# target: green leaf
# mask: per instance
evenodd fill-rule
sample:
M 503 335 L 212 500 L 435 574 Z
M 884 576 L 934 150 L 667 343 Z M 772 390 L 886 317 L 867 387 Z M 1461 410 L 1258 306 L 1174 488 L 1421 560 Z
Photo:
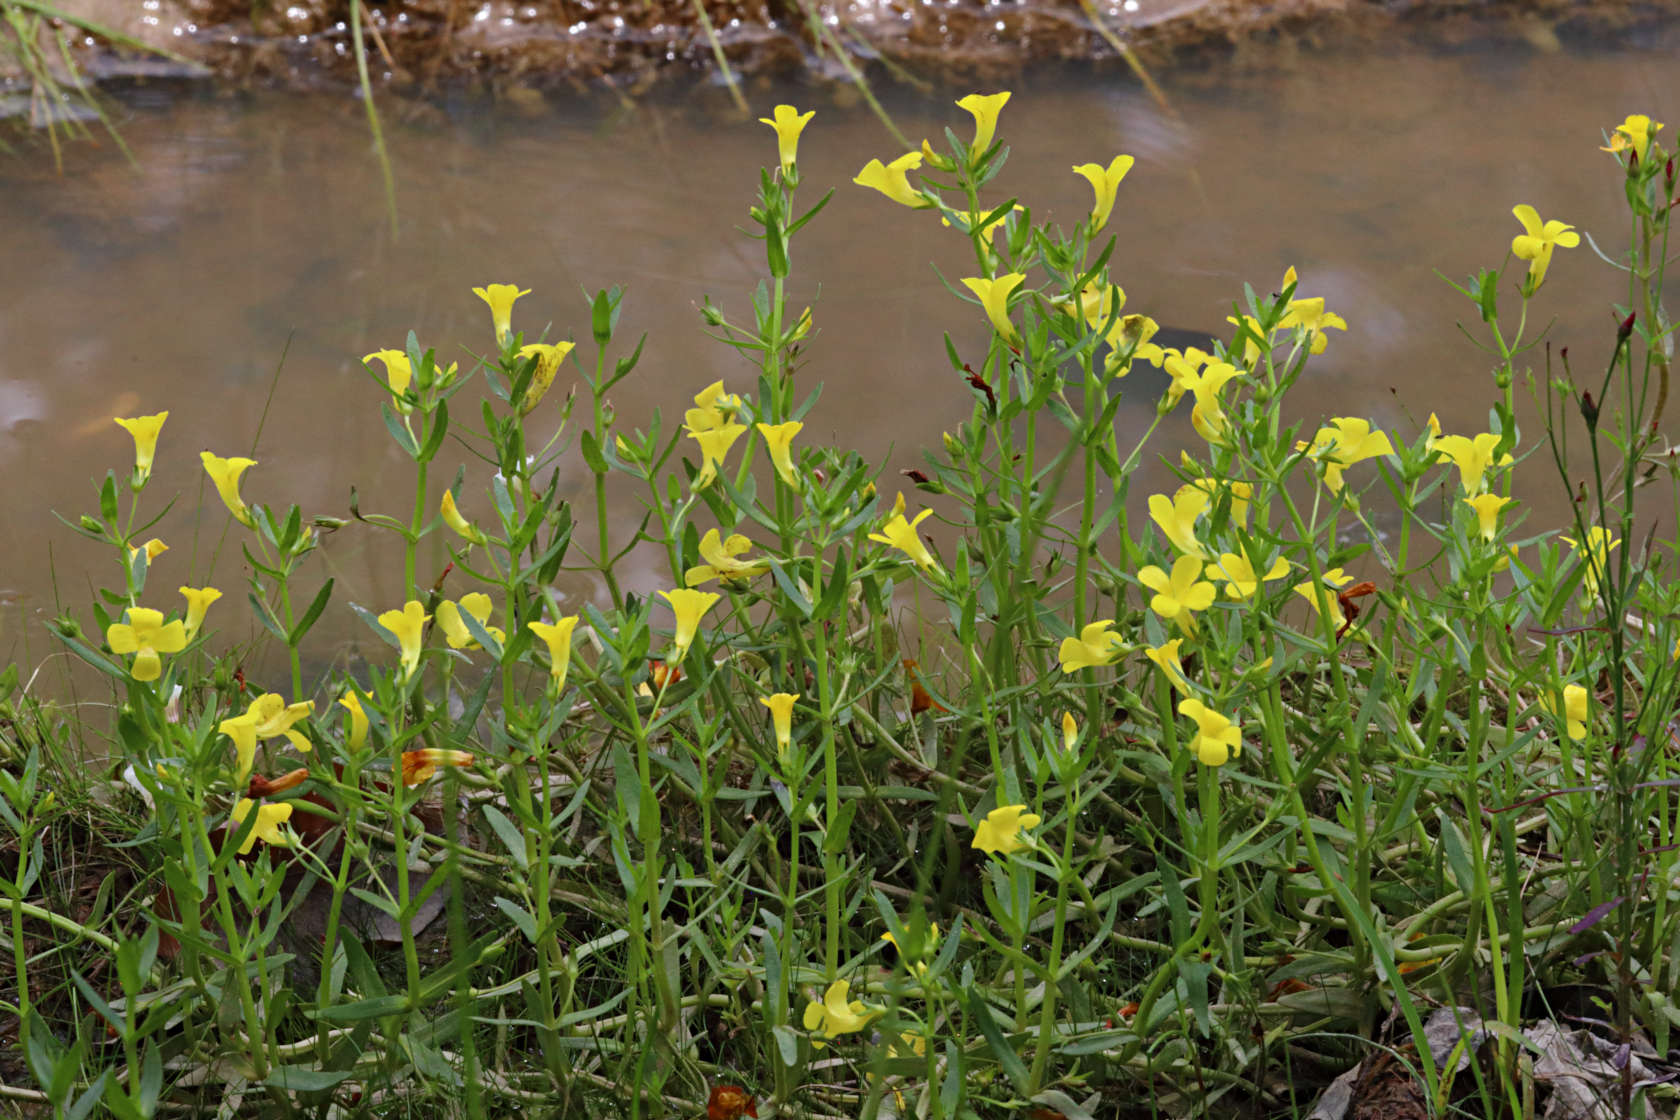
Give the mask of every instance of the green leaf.
M 447 432 L 449 424 L 449 414 L 446 402 L 439 401 L 427 433 L 426 443 L 417 456 L 418 462 L 429 462 L 435 457 Z
M 315 1018 L 332 1022 L 357 1022 L 401 1013 L 409 1010 L 410 1002 L 408 994 L 396 994 L 375 997 L 304 1013 Z
M 983 995 L 977 986 L 971 985 L 966 988 L 966 997 L 969 1014 L 975 1021 L 991 1050 L 1014 1086 L 1017 1093 L 1025 1097 L 1029 1091 L 1030 1080 L 1027 1068 L 1019 1056 L 1004 1037 Z
M 813 605 L 794 579 L 789 575 L 781 562 L 773 558 L 766 558 L 769 564 L 777 584 L 789 601 L 808 619 L 812 618 L 814 613 Z
M 298 646 L 324 610 L 330 598 L 334 585 L 334 580 L 330 577 L 322 586 L 299 621 L 293 628 L 287 644 L 291 646 Z
M 419 447 L 413 435 L 395 412 L 391 408 L 388 403 L 381 403 L 381 412 L 388 431 L 401 448 L 412 458 L 418 457 Z
M 483 804 L 480 810 L 510 855 L 521 868 L 528 867 L 528 860 L 525 841 L 523 835 L 503 813 L 490 804 Z
M 254 592 L 248 592 L 248 599 L 259 622 L 278 640 L 283 643 L 287 641 L 287 636 L 279 621 L 273 614 L 266 604 L 259 599 Z
M 536 920 L 532 914 L 516 903 L 502 896 L 498 896 L 493 899 L 495 906 L 510 918 L 529 942 L 535 944 L 538 939 Z
M 608 473 L 608 466 L 602 453 L 600 445 L 591 431 L 584 429 L 580 436 L 579 447 L 587 465 L 593 474 L 602 475 Z
M 260 1084 L 285 1090 L 304 1092 L 317 1092 L 332 1088 L 354 1075 L 354 1070 L 323 1070 L 302 1066 L 280 1066 L 273 1069 L 268 1078 Z

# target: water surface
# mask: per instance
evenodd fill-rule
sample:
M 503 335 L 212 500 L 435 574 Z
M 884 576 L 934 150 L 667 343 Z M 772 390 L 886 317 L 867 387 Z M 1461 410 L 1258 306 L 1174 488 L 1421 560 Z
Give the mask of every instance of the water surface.
M 303 96 L 137 100 L 120 123 L 137 168 L 110 145 L 71 148 L 62 179 L 42 160 L 0 162 L 0 214 L 8 267 L 0 270 L 0 527 L 0 655 L 35 667 L 54 650 L 42 627 L 59 597 L 85 615 L 90 587 L 114 583 L 108 560 L 53 519 L 92 507 L 95 479 L 130 462 L 130 439 L 110 417 L 170 409 L 149 503 L 183 498 L 156 530 L 175 547 L 154 568 L 152 596 L 168 600 L 180 583 L 244 584 L 236 544 L 208 566 L 223 520 L 216 502 L 197 539 L 188 511 L 200 494 L 199 449 L 254 456 L 247 497 L 343 517 L 354 484 L 365 511 L 405 509 L 409 464 L 391 444 L 357 356 L 401 342 L 410 327 L 447 356 L 487 344 L 487 315 L 471 286 L 511 280 L 531 289 L 516 317 L 525 330 L 587 336 L 582 289 L 627 284 L 623 330 L 650 333 L 642 367 L 613 394 L 619 417 L 637 427 L 714 379 L 750 389 L 753 374 L 736 353 L 705 339 L 696 306 L 707 295 L 741 318 L 762 267 L 759 246 L 739 232 L 774 140 L 764 125 L 732 118 L 721 92 L 609 112 L 597 103 L 498 108 L 470 102 L 387 114 L 401 229 L 393 236 L 358 104 Z M 1519 201 L 1581 227 L 1613 252 L 1624 234 L 1617 182 L 1593 148 L 1630 111 L 1680 119 L 1680 80 L 1669 41 L 1588 47 L 1563 42 L 1558 52 L 1529 47 L 1341 51 L 1163 77 L 1171 114 L 1128 82 L 1036 79 L 1018 82 L 1001 131 L 1014 150 L 997 187 L 1067 225 L 1089 208 L 1088 188 L 1068 168 L 1126 151 L 1138 157 L 1109 227 L 1120 238 L 1112 269 L 1136 309 L 1174 326 L 1220 328 L 1245 279 L 1271 291 L 1289 264 L 1350 323 L 1294 400 L 1301 417 L 1362 414 L 1409 437 L 1432 409 L 1450 431 L 1482 431 L 1495 394 L 1487 359 L 1453 327 L 1468 309 L 1443 281 L 1498 262 L 1518 227 L 1509 210 Z M 899 152 L 876 118 L 827 89 L 750 89 L 756 117 L 783 99 L 818 110 L 800 149 L 809 198 L 834 185 L 834 203 L 796 242 L 794 298 L 815 303 L 819 328 L 800 379 L 828 387 L 802 438 L 851 444 L 899 469 L 970 412 L 969 389 L 948 370 L 941 332 L 977 348 L 984 328 L 977 310 L 948 294 L 929 264 L 960 277 L 972 265 L 961 237 L 848 181 L 867 159 Z M 1557 258 L 1538 308 L 1577 355 L 1606 353 L 1618 276 L 1585 246 Z M 393 544 L 358 526 L 329 538 L 318 570 L 339 578 L 338 596 L 383 609 L 401 596 Z M 968 124 L 945 94 L 886 96 L 898 125 L 913 138 Z M 321 628 L 323 654 L 368 637 L 346 610 Z M 1555 486 L 1537 457 L 1525 482 L 1541 503 Z M 1176 417 L 1160 450 L 1188 437 L 1187 417 Z M 626 490 L 615 516 L 631 525 L 638 513 Z M 662 581 L 651 568 L 629 581 L 646 591 Z M 594 593 L 581 576 L 565 592 Z M 447 476 L 465 456 L 445 452 Z

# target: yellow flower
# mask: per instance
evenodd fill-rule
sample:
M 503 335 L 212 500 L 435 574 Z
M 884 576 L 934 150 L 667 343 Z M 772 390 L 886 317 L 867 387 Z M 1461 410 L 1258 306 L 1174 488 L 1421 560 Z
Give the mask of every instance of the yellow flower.
M 1157 647 L 1146 647 L 1144 651 L 1146 656 L 1164 672 L 1172 686 L 1188 695 L 1191 690 L 1183 669 L 1180 653 L 1183 638 L 1174 638 Z
M 1071 752 L 1077 744 L 1079 733 L 1079 727 L 1077 721 L 1071 712 L 1064 711 L 1061 724 L 1064 750 Z
M 402 752 L 401 763 L 403 785 L 410 787 L 418 785 L 433 776 L 440 765 L 463 767 L 472 765 L 475 757 L 472 753 L 450 749 L 427 748 Z
M 1174 505 L 1182 500 L 1187 492 L 1199 491 L 1207 496 L 1210 509 L 1216 501 L 1222 489 L 1228 490 L 1230 495 L 1229 513 L 1230 521 L 1237 526 L 1246 528 L 1249 503 L 1253 496 L 1253 484 L 1242 481 L 1222 481 L 1204 477 L 1184 484 L 1173 496 Z M 1184 460 L 1187 467 L 1194 467 L 1186 455 Z
M 1091 185 L 1094 195 L 1094 206 L 1089 218 L 1090 232 L 1093 236 L 1105 227 L 1113 209 L 1119 185 L 1136 162 L 1131 155 L 1119 155 L 1114 158 L 1106 168 L 1096 162 L 1074 166 L 1073 171 L 1086 179 Z
M 1164 619 L 1175 622 L 1187 633 L 1195 633 L 1194 612 L 1205 610 L 1211 606 L 1216 596 L 1216 587 L 1211 583 L 1201 581 L 1203 562 L 1197 556 L 1181 556 L 1175 563 L 1170 576 L 1158 566 L 1148 565 L 1137 573 L 1139 581 L 1156 593 L 1150 601 L 1150 608 Z
M 521 347 L 517 354 L 522 360 L 537 356 L 537 365 L 520 408 L 522 415 L 530 413 L 543 398 L 553 383 L 561 365 L 574 348 L 574 343 L 567 341 L 553 344 L 533 343 Z
M 1555 719 L 1562 718 L 1566 725 L 1566 733 L 1573 742 L 1585 738 L 1589 717 L 1589 695 L 1585 687 L 1577 684 L 1563 686 L 1561 708 L 1554 694 L 1549 691 L 1540 695 L 1538 701 L 1540 707 Z
M 702 458 L 701 466 L 692 483 L 693 490 L 698 491 L 707 488 L 716 479 L 718 469 L 722 464 L 732 444 L 747 430 L 745 425 L 738 423 L 728 423 L 720 427 L 689 434 L 699 445 Z
M 1284 315 L 1277 321 L 1280 329 L 1300 328 L 1308 332 L 1310 337 L 1309 349 L 1313 355 L 1322 354 L 1327 346 L 1326 330 L 1332 328 L 1347 331 L 1347 323 L 1338 315 L 1326 311 L 1324 296 L 1291 300 Z
M 971 847 L 993 854 L 1009 855 L 1032 846 L 1032 839 L 1022 836 L 1022 830 L 1036 827 L 1043 820 L 1039 815 L 1025 812 L 1026 805 L 1020 804 L 995 808 L 976 827 Z
M 871 159 L 853 180 L 855 184 L 877 190 L 896 202 L 912 208 L 927 208 L 935 205 L 908 183 L 907 172 L 919 168 L 923 159 L 922 153 L 912 151 L 884 166 L 878 159 Z
M 675 615 L 674 652 L 673 663 L 681 661 L 691 645 L 702 617 L 721 598 L 718 594 L 686 589 L 659 592 L 669 603 Z
M 1205 559 L 1208 553 L 1195 535 L 1195 523 L 1209 507 L 1210 495 L 1197 488 L 1183 487 L 1171 498 L 1161 494 L 1152 495 L 1148 500 L 1148 507 L 1151 518 L 1158 525 L 1169 542 L 1182 553 Z
M 813 1033 L 812 1045 L 819 1049 L 842 1034 L 860 1032 L 876 1017 L 882 1014 L 882 1010 L 869 1008 L 861 1001 L 848 1001 L 849 981 L 837 980 L 829 986 L 821 1003 L 814 1001 L 808 1003 L 803 1016 L 803 1024 L 806 1030 Z
M 715 527 L 704 534 L 699 544 L 699 553 L 705 563 L 687 569 L 684 579 L 685 586 L 692 587 L 712 579 L 718 579 L 728 583 L 745 581 L 768 570 L 768 565 L 761 561 L 745 561 L 736 559 L 752 547 L 751 539 L 736 533 L 725 540 Z
M 1193 697 L 1186 697 L 1179 702 L 1178 712 L 1195 720 L 1198 726 L 1197 736 L 1187 745 L 1204 765 L 1218 767 L 1242 751 L 1240 727 L 1227 717 L 1211 709 Z
M 202 464 L 232 516 L 246 526 L 254 528 L 254 520 L 239 491 L 241 477 L 246 470 L 256 465 L 256 461 L 241 457 L 223 458 L 204 450 L 201 454 Z
M 148 567 L 160 555 L 169 549 L 168 545 L 159 538 L 151 538 L 142 545 L 130 548 L 130 557 L 131 561 L 143 553 L 146 558 Z
M 1477 514 L 1481 535 L 1484 541 L 1492 542 L 1497 534 L 1498 522 L 1502 508 L 1514 499 L 1492 494 L 1486 494 L 1473 498 L 1463 499 Z
M 1025 208 L 1016 203 L 1011 211 L 998 214 L 987 221 L 988 212 L 971 215 L 967 218 L 959 217 L 959 227 L 972 234 L 977 226 L 989 243 L 995 243 L 997 231 L 1006 227 L 1006 220 L 1015 213 L 1022 212 Z M 952 224 L 949 218 L 941 217 L 942 226 L 948 227 Z
M 1628 116 L 1622 124 L 1616 127 L 1610 138 L 1610 146 L 1599 149 L 1608 152 L 1619 152 L 1630 147 L 1634 150 L 1637 161 L 1644 162 L 1648 146 L 1655 133 L 1665 127 L 1661 122 L 1654 122 L 1646 115 L 1634 114 Z
M 161 660 L 158 654 L 178 652 L 186 646 L 187 637 L 183 623 L 179 620 L 164 623 L 163 613 L 155 609 L 131 607 L 125 613 L 126 622 L 111 624 L 106 631 L 106 641 L 115 654 L 136 654 L 130 673 L 136 681 L 155 681 L 161 674 Z
M 1369 421 L 1361 418 L 1334 418 L 1328 426 L 1320 429 L 1310 447 L 1304 443 L 1297 443 L 1296 450 L 1306 450 L 1324 464 L 1326 486 L 1334 493 L 1339 493 L 1343 487 L 1342 473 L 1346 468 L 1366 459 L 1393 454 L 1393 448 L 1385 433 L 1372 431 Z
M 1565 536 L 1561 538 L 1573 548 L 1577 554 L 1585 553 L 1581 561 L 1584 567 L 1582 582 L 1583 595 L 1589 599 L 1596 598 L 1601 578 L 1608 569 L 1609 553 L 1619 545 L 1619 539 L 1613 537 L 1611 532 L 1599 526 L 1593 526 L 1588 529 L 1588 545 L 1584 548 L 1575 539 Z
M 991 147 L 994 139 L 998 117 L 1012 95 L 1007 91 L 991 95 L 969 94 L 955 103 L 974 117 L 977 129 L 970 147 L 971 163 L 977 163 Z
M 1247 556 L 1228 552 L 1220 554 L 1217 562 L 1208 564 L 1205 574 L 1208 579 L 1221 579 L 1225 581 L 1225 594 L 1232 599 L 1246 599 L 1254 595 L 1262 582 L 1279 579 L 1288 573 L 1290 565 L 1281 557 L 1276 558 L 1263 576 L 1257 574 Z
M 471 290 L 487 303 L 491 311 L 495 335 L 500 344 L 511 332 L 511 311 L 514 303 L 524 295 L 530 294 L 530 290 L 520 290 L 517 285 L 507 284 L 491 284 L 484 288 L 475 287 Z
M 767 697 L 760 697 L 759 702 L 771 711 L 776 738 L 778 757 L 785 757 L 791 742 L 791 725 L 794 706 L 801 694 L 777 693 Z
M 998 334 L 1008 340 L 1013 340 L 1019 337 L 1009 318 L 1008 307 L 1010 296 L 1026 278 L 1022 273 L 1009 273 L 994 279 L 984 278 L 965 278 L 961 281 L 979 300 L 988 318 Z
M 529 629 L 546 643 L 551 661 L 551 677 L 557 694 L 564 689 L 565 681 L 568 673 L 573 633 L 580 616 L 564 616 L 552 624 L 534 621 L 527 624 Z
M 466 520 L 459 510 L 453 492 L 446 490 L 440 504 L 440 513 L 445 524 L 457 534 L 472 543 L 482 545 L 488 542 L 484 533 Z
M 1203 414 L 1204 420 L 1198 424 L 1193 416 L 1198 432 L 1213 441 L 1208 431 L 1223 432 L 1223 418 L 1220 395 L 1224 385 L 1233 379 L 1246 375 L 1229 362 L 1208 360 L 1203 362 L 1199 371 L 1193 370 L 1186 375 L 1173 371 L 1175 384 L 1181 393 L 1187 391 L 1193 394 L 1197 410 Z M 1200 353 L 1193 350 L 1189 353 Z
M 774 109 L 772 118 L 759 118 L 760 122 L 772 127 L 777 135 L 780 166 L 784 177 L 791 175 L 796 162 L 798 140 L 803 129 L 814 115 L 814 111 L 809 111 L 801 115 L 792 105 L 781 104 Z
M 725 426 L 743 403 L 739 395 L 724 393 L 722 380 L 720 380 L 712 383 L 695 395 L 694 400 L 696 407 L 685 412 L 685 423 L 688 433 L 692 436 Z
M 232 739 L 236 754 L 236 768 L 235 785 L 243 785 L 250 776 L 258 743 L 256 728 L 258 716 L 249 711 L 239 715 L 226 718 L 219 722 L 217 730 Z
M 353 750 L 359 750 L 364 746 L 369 732 L 370 722 L 356 692 L 350 689 L 337 702 L 349 711 L 351 724 L 348 736 L 348 747 Z
M 926 955 L 937 943 L 939 928 L 937 923 L 930 923 L 927 935 L 917 947 L 917 955 L 914 960 L 907 954 L 905 949 L 891 931 L 883 932 L 880 939 L 892 945 L 900 962 L 904 964 L 917 976 L 925 975 L 928 967 L 920 958 Z M 904 1051 L 903 1056 L 908 1056 L 912 1050 L 917 1054 L 925 1054 L 925 1039 L 906 1034 L 902 1036 Z M 895 1051 L 899 1048 L 890 1040 L 889 1047 Z
M 800 481 L 793 464 L 791 454 L 791 441 L 802 431 L 803 423 L 798 421 L 791 421 L 778 425 L 759 423 L 755 426 L 763 438 L 778 476 L 796 492 L 800 490 Z
M 312 743 L 299 732 L 292 730 L 293 726 L 313 712 L 313 701 L 302 701 L 288 705 L 280 694 L 266 693 L 254 699 L 249 705 L 245 714 L 252 722 L 252 729 L 257 741 L 284 735 L 300 752 L 312 751 Z
M 1059 648 L 1058 657 L 1063 673 L 1072 673 L 1081 669 L 1105 666 L 1116 662 L 1124 651 L 1121 636 L 1114 632 L 1115 620 L 1101 620 L 1084 625 L 1078 638 L 1069 637 L 1063 640 Z
M 1172 379 L 1166 392 L 1166 403 L 1169 408 L 1175 406 L 1184 394 L 1198 384 L 1198 370 L 1210 360 L 1211 356 L 1197 348 L 1191 347 L 1181 352 L 1170 348 L 1163 351 L 1160 365 Z
M 413 376 L 412 365 L 409 358 L 405 352 L 393 349 L 382 349 L 366 355 L 362 358 L 364 365 L 378 359 L 385 365 L 387 386 L 398 400 L 398 408 L 404 412 L 410 411 L 411 406 L 401 400 L 412 382 Z
M 501 629 L 487 624 L 493 609 L 493 603 L 489 596 L 481 592 L 472 592 L 460 597 L 458 602 L 445 600 L 438 604 L 436 615 L 437 622 L 443 629 L 449 645 L 454 649 L 480 649 L 481 645 L 474 637 L 461 616 L 462 608 L 477 621 L 500 643 L 505 643 L 505 634 Z
M 168 410 L 152 415 L 129 418 L 114 418 L 114 421 L 129 432 L 135 444 L 135 465 L 131 478 L 131 484 L 135 490 L 143 488 L 149 478 L 154 461 L 156 446 L 161 428 L 169 415 Z
M 1483 490 L 1486 472 L 1492 467 L 1503 466 L 1513 461 L 1509 453 L 1495 462 L 1495 451 L 1502 439 L 1498 434 L 1482 433 L 1470 438 L 1454 435 L 1432 437 L 1430 446 L 1433 451 L 1448 458 L 1458 468 L 1464 492 L 1472 497 Z
M 189 642 L 201 627 L 210 605 L 223 596 L 221 591 L 212 587 L 199 589 L 183 586 L 178 589 L 180 594 L 187 599 L 187 609 L 184 624 L 185 637 Z
M 1525 232 L 1513 239 L 1511 250 L 1516 257 L 1531 262 L 1526 290 L 1532 293 L 1542 284 L 1548 269 L 1554 246 L 1572 248 L 1579 245 L 1580 239 L 1572 226 L 1555 219 L 1543 223 L 1533 206 L 1519 203 L 1513 210 L 1514 215 L 1524 227 Z
M 258 840 L 277 847 L 289 847 L 291 842 L 288 833 L 282 827 L 289 819 L 293 811 L 293 805 L 289 802 L 265 803 L 257 807 L 256 822 L 238 849 L 238 855 L 248 855 Z M 241 798 L 230 811 L 229 828 L 236 834 L 255 803 L 249 798 Z
M 1242 364 L 1251 370 L 1257 367 L 1260 361 L 1268 351 L 1269 338 L 1253 316 L 1244 314 L 1240 318 L 1228 315 L 1225 320 L 1238 328 L 1247 328 L 1243 337 L 1242 354 Z M 1236 346 L 1233 339 L 1233 351 Z
M 938 562 L 916 532 L 916 527 L 932 514 L 932 510 L 922 510 L 913 520 L 907 521 L 902 513 L 896 513 L 883 525 L 881 533 L 870 533 L 868 539 L 897 548 L 905 553 L 923 570 L 940 571 Z
M 1347 575 L 1340 567 L 1326 570 L 1323 577 L 1324 582 L 1327 586 L 1325 594 L 1336 627 L 1340 628 L 1346 622 L 1336 590 L 1352 582 L 1352 577 Z M 1293 590 L 1309 602 L 1317 614 L 1319 605 L 1316 590 L 1311 580 L 1293 586 Z
M 398 639 L 403 681 L 410 680 L 417 668 L 421 652 L 424 625 L 431 617 L 425 613 L 423 604 L 416 600 L 410 600 L 399 610 L 389 610 L 379 615 L 376 621 Z

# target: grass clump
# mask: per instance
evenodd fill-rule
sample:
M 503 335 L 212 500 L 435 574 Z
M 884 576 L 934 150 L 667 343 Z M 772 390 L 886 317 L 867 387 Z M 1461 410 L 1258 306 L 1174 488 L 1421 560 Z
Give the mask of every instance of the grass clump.
M 367 355 L 368 395 L 415 472 L 412 504 L 400 514 L 355 511 L 402 552 L 403 602 L 345 605 L 314 573 L 332 521 L 245 498 L 250 459 L 202 454 L 251 573 L 247 598 L 289 667 L 283 692 L 256 687 L 216 658 L 214 587 L 156 588 L 149 477 L 168 413 L 122 419 L 138 449 L 127 480 L 108 473 L 78 531 L 109 546 L 122 580 L 58 636 L 116 688 L 124 799 L 97 808 L 56 717 L 8 687 L 0 810 L 11 837 L 0 874 L 24 1087 L 6 1092 L 64 1116 L 246 1107 L 274 1115 L 632 1115 L 980 1116 L 1299 1115 L 1325 1076 L 1378 1052 L 1424 1112 L 1526 1117 L 1536 1110 L 1535 1026 L 1567 990 L 1626 1059 L 1594 1087 L 1614 1115 L 1648 1115 L 1669 1091 L 1636 1071 L 1671 1048 L 1680 926 L 1675 914 L 1676 530 L 1637 532 L 1645 486 L 1680 492 L 1660 429 L 1673 337 L 1661 300 L 1675 175 L 1651 121 L 1631 116 L 1608 139 L 1629 206 L 1628 295 L 1599 375 L 1583 387 L 1565 360 L 1532 378 L 1529 314 L 1573 229 L 1521 205 L 1510 256 L 1463 284 L 1493 366 L 1489 432 L 1382 431 L 1364 416 L 1297 420 L 1289 398 L 1346 324 L 1290 270 L 1272 295 L 1247 288 L 1210 351 L 1158 347 L 1155 322 L 1127 309 L 1110 228 L 1130 157 L 1082 165 L 1093 210 L 1065 231 L 1001 191 L 1000 94 L 962 99 L 975 133 L 867 165 L 855 180 L 967 238 L 976 273 L 950 286 L 991 328 L 983 347 L 946 340 L 974 411 L 910 476 L 915 496 L 884 494 L 877 465 L 804 436 L 821 392 L 798 377 L 821 316 L 785 299 L 798 233 L 829 201 L 802 202 L 798 144 L 812 114 L 777 110 L 778 159 L 751 210 L 768 273 L 741 319 L 706 301 L 704 324 L 756 374 L 700 388 L 681 414 L 626 422 L 608 401 L 642 355 L 619 331 L 622 290 L 589 296 L 571 338 L 529 339 L 513 325 L 525 289 L 487 284 L 492 346 L 443 358 L 418 340 Z M 366 676 L 305 680 L 301 651 L 319 618 L 354 610 L 391 650 Z M 1180 484 L 1136 502 L 1129 489 L 1158 429 L 1188 409 L 1195 444 L 1168 460 Z M 1574 524 L 1523 534 L 1522 494 L 1544 487 L 1548 460 L 1573 502 Z M 1138 433 L 1115 421 L 1145 363 L 1171 378 Z M 78 908 L 61 872 L 79 843 L 108 872 Z M 1525 445 L 1516 424 L 1519 379 L 1542 404 L 1547 438 Z M 554 468 L 581 458 L 592 490 L 574 506 Z M 574 605 L 554 589 L 563 572 L 597 579 L 600 594 Z M 608 510 L 635 499 L 643 516 L 628 540 L 612 533 Z

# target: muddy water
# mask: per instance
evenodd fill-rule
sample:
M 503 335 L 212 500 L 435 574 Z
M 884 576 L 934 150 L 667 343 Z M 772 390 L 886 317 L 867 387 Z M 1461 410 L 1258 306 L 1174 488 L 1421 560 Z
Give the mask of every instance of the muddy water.
M 752 375 L 735 353 L 704 338 L 696 306 L 706 294 L 739 315 L 762 267 L 757 245 L 737 232 L 774 141 L 763 125 L 730 119 L 723 97 L 702 94 L 678 104 L 529 106 L 520 114 L 462 102 L 388 123 L 401 230 L 393 236 L 357 105 L 303 97 L 136 102 L 120 121 L 137 168 L 109 146 L 71 149 L 62 179 L 38 162 L 0 162 L 0 477 L 0 656 L 34 669 L 56 651 L 43 628 L 60 598 L 86 621 L 90 587 L 120 582 L 107 559 L 53 519 L 92 507 L 95 479 L 130 462 L 131 443 L 110 417 L 170 409 L 148 504 L 183 498 L 155 530 L 174 547 L 156 563 L 152 598 L 168 603 L 182 582 L 243 589 L 237 537 L 217 546 L 222 516 L 196 524 L 186 512 L 200 497 L 199 449 L 254 456 L 246 496 L 343 517 L 354 485 L 366 511 L 405 509 L 406 462 L 391 444 L 356 356 L 401 342 L 410 327 L 447 355 L 488 344 L 487 315 L 471 286 L 512 280 L 534 290 L 518 307 L 517 325 L 579 338 L 589 331 L 580 289 L 626 283 L 625 334 L 650 333 L 643 365 L 613 396 L 620 418 L 638 426 L 715 378 L 749 389 Z M 1245 278 L 1269 291 L 1289 264 L 1349 322 L 1294 402 L 1304 419 L 1357 412 L 1409 436 L 1432 409 L 1450 431 L 1483 431 L 1494 392 L 1486 359 L 1452 327 L 1467 309 L 1442 281 L 1499 261 L 1518 228 L 1509 208 L 1522 200 L 1617 245 L 1619 183 L 1595 150 L 1602 130 L 1629 113 L 1680 114 L 1680 76 L 1669 40 L 1603 48 L 1342 51 L 1238 72 L 1229 68 L 1163 79 L 1175 116 L 1127 84 L 1021 81 L 1002 124 L 1013 153 L 998 187 L 1069 225 L 1090 203 L 1070 165 L 1129 151 L 1137 157 L 1110 228 L 1120 236 L 1115 271 L 1137 309 L 1173 326 L 1219 328 Z M 940 332 L 977 347 L 983 326 L 977 311 L 946 293 L 928 262 L 963 276 L 966 246 L 937 223 L 848 182 L 865 160 L 899 151 L 874 116 L 807 90 L 758 88 L 752 102 L 761 114 L 783 98 L 818 110 L 800 149 L 806 183 L 838 194 L 796 245 L 796 299 L 814 301 L 819 328 L 802 379 L 828 388 L 803 437 L 852 444 L 900 469 L 969 413 L 968 389 L 948 371 Z M 1558 256 L 1539 306 L 1578 355 L 1604 353 L 1617 276 L 1585 247 Z M 329 538 L 316 573 L 338 578 L 338 597 L 384 609 L 401 596 L 394 543 L 357 526 Z M 915 138 L 967 120 L 944 96 L 886 98 L 903 132 Z M 321 658 L 377 648 L 342 609 L 319 630 Z M 1537 457 L 1527 471 L 1538 501 L 1555 486 Z M 1191 438 L 1178 416 L 1159 448 Z M 638 509 L 627 491 L 616 516 L 632 524 Z M 581 576 L 564 589 L 576 597 L 595 592 Z M 651 569 L 630 580 L 644 590 L 661 582 Z M 248 621 L 231 626 L 230 642 L 251 636 Z M 1121 420 L 1141 426 L 1148 401 Z M 465 456 L 445 451 L 448 474 Z

